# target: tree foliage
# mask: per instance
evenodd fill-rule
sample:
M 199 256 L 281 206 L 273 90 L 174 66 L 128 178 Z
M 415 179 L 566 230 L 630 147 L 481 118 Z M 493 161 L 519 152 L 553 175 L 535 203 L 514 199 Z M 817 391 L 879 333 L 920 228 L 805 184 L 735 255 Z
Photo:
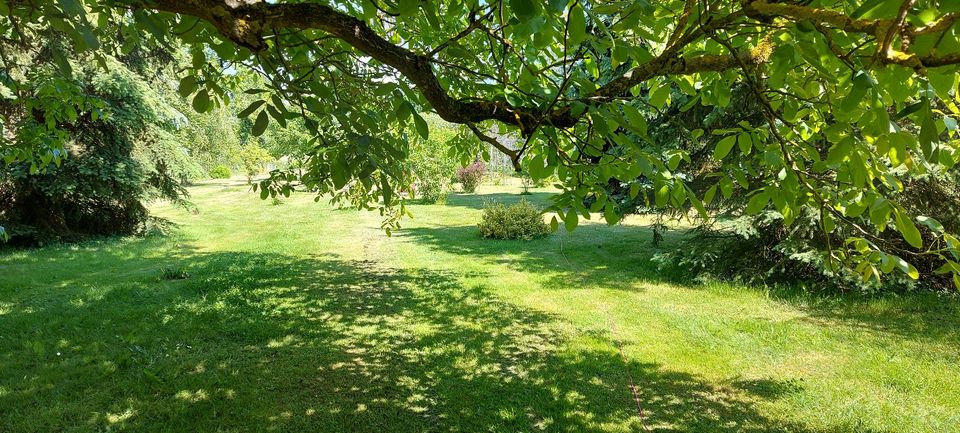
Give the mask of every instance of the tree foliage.
M 274 159 L 267 150 L 255 144 L 244 147 L 239 154 L 239 158 L 243 167 L 244 173 L 247 177 L 248 183 L 252 183 L 252 179 L 263 172 L 266 164 L 274 160 Z
M 427 138 L 431 132 L 422 115 L 432 111 L 478 139 L 454 141 L 451 151 L 462 159 L 476 155 L 481 142 L 496 147 L 537 180 L 556 174 L 564 189 L 551 208 L 569 229 L 598 212 L 613 224 L 620 216 L 607 191 L 611 181 L 629 182 L 642 177 L 651 184 L 653 205 L 692 209 L 708 219 L 707 204 L 719 197 L 743 196 L 745 213 L 777 212 L 787 227 L 812 209 L 820 231 L 843 236 L 819 251 L 828 269 L 851 269 L 867 280 L 892 272 L 916 277 L 914 262 L 934 258 L 960 287 L 959 240 L 930 216 L 915 214 L 899 200 L 907 179 L 947 171 L 960 159 L 957 147 L 957 65 L 960 61 L 960 4 L 951 0 L 816 0 L 803 2 L 760 0 L 582 1 L 450 1 L 264 2 L 253 0 L 145 0 L 0 1 L 0 32 L 14 42 L 24 33 L 50 28 L 71 36 L 75 47 L 95 58 L 145 40 L 160 47 L 177 39 L 189 45 L 191 61 L 179 84 L 195 110 L 205 112 L 234 100 L 242 83 L 231 70 L 246 69 L 264 76 L 264 86 L 244 89 L 256 98 L 241 110 L 253 120 L 251 134 L 259 136 L 269 124 L 301 119 L 316 144 L 308 153 L 302 174 L 278 172 L 260 185 L 264 195 L 288 193 L 294 180 L 361 208 L 380 208 L 390 229 L 406 211 L 396 191 L 413 181 L 405 167 L 411 135 Z M 678 172 L 691 158 L 679 148 L 663 155 L 647 129 L 647 114 L 682 96 L 692 106 L 726 107 L 738 85 L 747 89 L 758 108 L 760 122 L 694 132 L 694 138 L 710 146 L 712 185 L 699 195 Z M 30 162 L 49 157 L 64 142 L 55 126 L 10 140 L 4 154 Z M 493 122 L 524 137 L 520 148 L 507 148 L 485 133 Z M 898 232 L 904 246 L 881 242 L 886 231 Z M 14 97 L 23 106 L 39 101 Z
M 111 58 L 108 62 L 110 73 L 88 65 L 75 64 L 74 81 L 52 76 L 41 68 L 33 69 L 30 80 L 17 91 L 41 95 L 52 86 L 69 91 L 78 102 L 67 130 L 70 139 L 58 151 L 64 155 L 56 165 L 42 167 L 26 162 L 10 162 L 0 173 L 0 220 L 9 226 L 14 242 L 25 245 L 65 239 L 79 239 L 88 235 L 129 234 L 142 231 L 149 215 L 144 203 L 161 197 L 186 205 L 186 194 L 179 182 L 191 164 L 171 134 L 174 114 L 144 82 L 143 78 L 130 70 L 122 63 Z M 22 118 L 17 125 L 19 133 L 51 130 L 45 120 L 47 113 L 35 107 L 32 116 Z

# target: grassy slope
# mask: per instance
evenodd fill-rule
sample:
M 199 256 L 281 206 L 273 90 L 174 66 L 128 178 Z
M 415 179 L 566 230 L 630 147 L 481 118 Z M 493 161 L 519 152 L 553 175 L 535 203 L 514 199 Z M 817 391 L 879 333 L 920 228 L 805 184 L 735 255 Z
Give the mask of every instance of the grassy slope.
M 592 224 L 536 242 L 482 241 L 474 228 L 484 199 L 516 200 L 516 188 L 485 187 L 478 196 L 452 196 L 447 206 L 414 206 L 415 219 L 390 239 L 380 232 L 378 215 L 335 209 L 301 194 L 276 207 L 246 192 L 241 184 L 209 183 L 193 189 L 199 216 L 161 205 L 156 211 L 181 225 L 175 235 L 10 253 L 0 256 L 0 431 L 454 431 L 636 431 L 642 428 L 628 385 L 634 380 L 649 430 L 695 432 L 960 432 L 960 308 L 955 301 L 924 295 L 876 300 L 781 297 L 742 287 L 681 285 L 664 280 L 650 266 L 650 233 L 636 222 L 614 227 Z M 190 278 L 168 282 L 158 277 L 167 268 L 184 267 Z

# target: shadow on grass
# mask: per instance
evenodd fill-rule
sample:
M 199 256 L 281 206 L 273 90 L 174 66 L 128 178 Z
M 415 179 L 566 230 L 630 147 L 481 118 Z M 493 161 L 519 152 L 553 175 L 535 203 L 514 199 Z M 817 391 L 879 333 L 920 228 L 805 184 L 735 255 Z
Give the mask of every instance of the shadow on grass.
M 779 398 L 791 391 L 782 384 L 765 381 L 718 386 L 657 364 L 623 363 L 612 344 L 601 336 L 562 334 L 556 317 L 519 308 L 490 296 L 482 287 L 464 287 L 456 274 L 419 269 L 385 269 L 372 262 L 343 260 L 331 255 L 305 259 L 265 253 L 203 253 L 186 250 L 175 259 L 191 276 L 183 281 L 160 281 L 143 273 L 127 279 L 69 278 L 77 283 L 64 287 L 0 288 L 6 302 L 0 305 L 0 421 L 6 432 L 119 430 L 138 431 L 466 431 L 636 431 L 641 427 L 627 384 L 627 372 L 636 380 L 652 432 L 804 432 L 804 428 L 763 417 L 755 408 L 759 401 Z M 116 254 L 87 267 L 94 272 L 164 266 L 171 257 L 153 259 Z M 591 350 L 571 350 L 564 343 L 574 339 L 589 339 Z M 53 271 L 53 265 L 37 265 L 36 272 Z
M 666 232 L 663 247 L 652 245 L 653 231 L 646 227 L 601 224 L 583 224 L 573 232 L 566 232 L 563 228 L 545 238 L 528 241 L 518 240 L 495 240 L 482 238 L 476 226 L 435 226 L 407 228 L 397 232 L 395 236 L 411 238 L 414 242 L 436 250 L 469 257 L 495 265 L 509 267 L 548 276 L 549 282 L 543 285 L 552 289 L 578 289 L 586 287 L 599 287 L 633 291 L 642 290 L 644 284 L 686 283 L 685 277 L 659 271 L 651 259 L 656 253 L 676 243 L 683 234 L 678 231 Z
M 690 289 L 705 289 L 704 285 L 681 273 L 660 270 L 651 259 L 660 251 L 674 248 L 685 234 L 682 230 L 667 231 L 661 247 L 652 246 L 652 229 L 645 227 L 618 225 L 592 224 L 579 226 L 573 233 L 567 233 L 563 229 L 545 238 L 531 241 L 508 241 L 483 239 L 475 226 L 441 226 L 408 228 L 399 232 L 398 236 L 411 238 L 415 242 L 433 249 L 467 257 L 494 265 L 545 275 L 547 279 L 543 286 L 552 290 L 595 288 L 634 291 L 642 291 L 648 284 L 668 284 Z M 802 309 L 806 314 L 801 320 L 832 326 L 839 325 L 861 329 L 865 332 L 887 333 L 918 341 L 932 341 L 960 345 L 960 304 L 955 297 L 927 293 L 866 295 L 854 293 L 820 292 L 805 292 L 794 287 L 778 287 L 767 291 L 770 296 Z
M 531 193 L 526 195 L 521 195 L 519 192 L 515 193 L 480 193 L 470 194 L 460 193 L 450 194 L 446 200 L 446 206 L 453 207 L 463 207 L 473 209 L 483 209 L 487 203 L 494 202 L 509 204 L 525 200 L 539 207 L 544 207 L 549 204 L 549 200 L 555 193 L 540 191 L 531 191 Z
M 840 325 L 853 328 L 866 333 L 885 333 L 919 341 L 933 341 L 947 344 L 953 347 L 960 347 L 960 303 L 957 296 L 927 292 L 869 295 L 854 293 L 807 293 L 788 287 L 771 291 L 771 297 L 800 307 L 810 315 L 800 319 L 826 326 Z

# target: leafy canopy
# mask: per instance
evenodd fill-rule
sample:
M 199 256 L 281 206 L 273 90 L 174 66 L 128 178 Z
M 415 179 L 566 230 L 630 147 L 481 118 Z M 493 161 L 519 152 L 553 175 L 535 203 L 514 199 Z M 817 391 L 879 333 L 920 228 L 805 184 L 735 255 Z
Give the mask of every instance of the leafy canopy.
M 190 47 L 192 62 L 179 83 L 180 92 L 192 98 L 193 109 L 203 112 L 233 100 L 240 89 L 257 98 L 240 113 L 253 119 L 253 135 L 261 134 L 269 123 L 301 119 L 312 135 L 313 146 L 301 177 L 279 171 L 260 185 L 267 194 L 285 194 L 297 177 L 318 191 L 363 208 L 378 208 L 388 216 L 388 230 L 406 212 L 396 190 L 411 182 L 404 164 L 411 136 L 430 137 L 423 113 L 433 111 L 448 122 L 463 125 L 461 139 L 452 141 L 448 152 L 469 162 L 485 143 L 495 146 L 536 179 L 557 175 L 564 188 L 551 209 L 569 230 L 596 211 L 613 224 L 619 217 L 604 188 L 611 182 L 645 178 L 655 191 L 648 199 L 658 206 L 693 206 L 704 218 L 715 195 L 747 194 L 746 213 L 777 210 L 788 225 L 801 211 L 816 210 L 824 233 L 850 233 L 840 245 L 829 245 L 823 253 L 830 266 L 852 268 L 869 280 L 893 271 L 915 276 L 911 258 L 936 256 L 960 287 L 959 240 L 931 218 L 910 214 L 894 200 L 905 178 L 950 170 L 960 158 L 957 146 L 957 66 L 960 62 L 960 3 L 952 0 L 814 0 L 810 1 L 730 0 L 598 1 L 361 0 L 346 2 L 265 2 L 254 0 L 0 0 L 0 29 L 5 44 L 14 44 L 23 34 L 51 29 L 71 35 L 76 48 L 94 57 L 144 41 L 162 46 L 179 39 Z M 748 85 L 763 116 L 762 124 L 690 133 L 700 138 L 720 137 L 713 152 L 715 186 L 699 196 L 675 172 L 687 155 L 658 153 L 646 131 L 647 115 L 669 104 L 674 86 L 691 98 L 688 105 L 726 106 L 735 85 Z M 58 136 L 44 144 L 5 134 L 6 158 L 43 158 Z M 504 146 L 486 133 L 493 124 L 522 135 L 520 147 Z M 238 89 L 235 71 L 243 68 L 264 76 L 263 88 Z M 879 244 L 877 234 L 896 229 L 906 243 L 902 246 Z M 3 83 L 16 94 L 16 81 Z

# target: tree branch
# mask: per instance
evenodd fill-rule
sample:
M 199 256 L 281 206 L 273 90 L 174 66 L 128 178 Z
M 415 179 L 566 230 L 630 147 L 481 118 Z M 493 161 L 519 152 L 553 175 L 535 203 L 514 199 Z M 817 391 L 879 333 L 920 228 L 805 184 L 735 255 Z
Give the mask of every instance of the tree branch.
M 430 56 L 417 53 L 387 41 L 361 20 L 326 5 L 311 3 L 267 3 L 260 0 L 138 0 L 131 3 L 131 7 L 194 16 L 209 22 L 222 34 L 238 44 L 256 52 L 263 51 L 267 46 L 264 36 L 277 29 L 322 30 L 350 45 L 355 49 L 392 68 L 412 82 L 441 118 L 449 122 L 467 125 L 488 120 L 494 120 L 519 127 L 522 134 L 529 135 L 541 124 L 566 129 L 577 124 L 582 114 L 574 115 L 571 105 L 546 108 L 514 107 L 502 100 L 455 99 L 444 90 L 433 70 Z M 726 71 L 745 65 L 758 66 L 766 62 L 772 49 L 766 42 L 750 51 L 729 55 L 706 55 L 683 57 L 681 51 L 709 31 L 722 29 L 745 17 L 764 19 L 777 16 L 795 19 L 804 19 L 833 26 L 843 30 L 874 35 L 893 20 L 856 20 L 840 12 L 792 4 L 770 3 L 763 0 L 755 0 L 746 4 L 744 10 L 709 18 L 707 23 L 680 35 L 671 36 L 672 42 L 663 53 L 612 80 L 581 100 L 588 103 L 605 101 L 623 96 L 632 87 L 654 77 Z M 923 57 L 902 53 L 880 58 L 882 63 L 892 63 L 915 68 L 940 66 L 960 63 L 960 55 L 953 54 L 936 57 Z M 959 18 L 958 14 L 949 14 L 921 29 L 906 24 L 902 32 L 907 35 L 922 34 L 948 28 Z M 454 41 L 481 26 L 482 19 L 477 19 L 466 29 L 452 39 Z

